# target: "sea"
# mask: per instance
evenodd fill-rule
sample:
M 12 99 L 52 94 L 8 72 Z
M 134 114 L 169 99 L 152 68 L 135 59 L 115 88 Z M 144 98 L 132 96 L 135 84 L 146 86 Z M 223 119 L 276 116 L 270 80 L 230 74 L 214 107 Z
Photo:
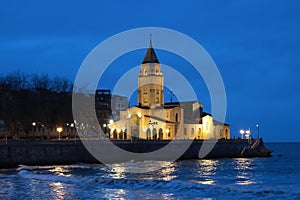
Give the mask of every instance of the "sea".
M 84 164 L 44 166 L 21 166 L 15 169 L 0 169 L 0 199 L 121 199 L 132 199 L 136 200 L 143 199 L 300 199 L 300 143 L 265 143 L 266 147 L 273 150 L 272 157 L 264 158 L 234 158 L 190 160 L 186 160 L 174 162 L 155 162 L 147 161 L 138 163 L 134 161 L 122 163 L 106 165 Z M 146 173 L 135 173 L 133 168 L 146 167 L 154 166 L 156 165 L 162 167 Z

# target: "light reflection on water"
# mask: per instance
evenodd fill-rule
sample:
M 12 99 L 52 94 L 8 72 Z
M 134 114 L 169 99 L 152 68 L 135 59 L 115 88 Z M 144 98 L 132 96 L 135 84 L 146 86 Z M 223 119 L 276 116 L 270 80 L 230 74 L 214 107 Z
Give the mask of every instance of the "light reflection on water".
M 65 196 L 67 196 L 68 192 L 65 188 L 64 186 L 65 185 L 60 182 L 50 182 L 49 187 L 50 185 L 51 191 L 55 194 L 53 195 L 55 199 L 64 199 Z
M 175 175 L 174 174 L 175 170 L 176 171 L 175 167 L 175 163 L 169 163 L 164 165 L 166 166 L 160 170 L 159 169 L 159 173 L 160 177 L 159 180 L 170 181 L 178 177 Z
M 175 163 L 164 161 L 146 161 L 144 162 L 131 162 L 112 164 L 110 165 L 109 176 L 109 177 L 114 178 L 126 178 L 126 174 L 134 172 L 138 174 L 146 174 L 144 173 L 140 173 L 143 172 L 146 168 L 150 171 L 155 171 L 162 176 L 161 179 L 164 180 L 171 180 L 177 176 L 169 176 L 175 171 L 174 164 Z
M 218 165 L 218 160 L 198 160 L 199 168 L 197 172 L 200 176 L 201 180 L 195 181 L 198 183 L 205 185 L 212 185 L 216 183 L 216 181 L 214 177 L 215 174 L 216 176 L 216 172 Z
M 49 170 L 49 172 L 55 173 L 57 176 L 69 177 L 72 175 L 68 173 L 71 171 L 67 168 L 65 168 L 61 166 L 57 166 L 54 168 Z
M 235 158 L 237 159 L 233 159 L 234 164 L 235 168 L 234 168 L 237 172 L 236 177 L 235 175 L 236 179 L 235 183 L 239 185 L 249 185 L 254 184 L 256 183 L 254 174 L 253 169 L 253 159 L 247 158 Z

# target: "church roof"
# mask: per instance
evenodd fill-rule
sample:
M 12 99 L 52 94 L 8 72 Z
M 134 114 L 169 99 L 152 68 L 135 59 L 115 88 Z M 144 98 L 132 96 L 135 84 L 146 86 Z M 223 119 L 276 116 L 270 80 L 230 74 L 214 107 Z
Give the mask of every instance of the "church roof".
M 149 63 L 159 63 L 158 59 L 154 50 L 152 46 L 152 41 L 150 38 L 150 43 L 148 49 L 144 58 L 142 64 Z

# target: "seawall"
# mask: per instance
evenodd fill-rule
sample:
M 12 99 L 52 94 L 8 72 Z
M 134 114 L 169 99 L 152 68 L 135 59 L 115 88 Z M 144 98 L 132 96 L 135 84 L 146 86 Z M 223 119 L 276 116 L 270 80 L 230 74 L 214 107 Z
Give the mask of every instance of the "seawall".
M 0 143 L 0 168 L 12 168 L 22 164 L 23 165 L 55 165 L 64 164 L 87 163 L 99 163 L 99 161 L 92 156 L 80 140 L 42 141 L 27 141 L 9 141 L 8 142 L 2 141 Z M 250 153 L 247 150 L 246 154 L 244 149 L 248 149 L 250 144 L 247 140 L 219 140 L 210 152 L 205 158 L 243 157 L 262 156 L 270 156 L 270 154 L 258 154 L 256 153 L 265 149 L 262 140 L 255 150 L 256 154 Z M 115 140 L 117 141 L 112 141 L 121 148 L 131 152 L 142 153 L 152 152 L 163 147 L 171 141 L 148 141 L 144 140 L 129 141 L 131 140 L 123 141 Z M 185 152 L 179 159 L 199 159 L 199 151 L 203 143 L 203 140 L 194 140 Z M 112 156 L 114 155 L 118 155 L 117 149 L 114 153 L 110 148 L 110 142 L 106 141 L 101 141 L 87 141 L 92 147 L 92 149 L 97 149 L 97 145 L 101 145 L 103 151 L 102 154 L 113 161 L 117 159 Z M 171 156 L 174 153 L 179 149 L 178 147 L 186 145 L 187 141 L 179 140 L 174 142 L 176 145 L 169 150 Z M 160 160 L 167 159 L 166 155 L 156 159 Z M 121 161 L 127 161 L 125 159 Z

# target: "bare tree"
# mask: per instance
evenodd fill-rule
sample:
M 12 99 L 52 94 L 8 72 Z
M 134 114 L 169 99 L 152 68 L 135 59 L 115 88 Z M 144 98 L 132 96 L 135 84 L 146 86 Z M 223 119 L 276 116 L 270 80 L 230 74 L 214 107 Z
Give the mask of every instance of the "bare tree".
M 69 80 L 59 77 L 55 77 L 52 81 L 51 88 L 51 90 L 59 93 L 63 93 L 70 92 L 72 87 L 72 85 Z
M 49 90 L 50 90 L 51 81 L 47 74 L 37 75 L 39 74 L 33 74 L 31 77 L 32 86 L 34 89 Z
M 28 77 L 28 75 L 24 73 L 19 71 L 16 71 L 9 74 L 5 77 L 4 76 L 4 80 L 1 80 L 7 84 L 9 84 L 13 90 L 18 90 L 29 89 L 30 87 L 30 83 Z

